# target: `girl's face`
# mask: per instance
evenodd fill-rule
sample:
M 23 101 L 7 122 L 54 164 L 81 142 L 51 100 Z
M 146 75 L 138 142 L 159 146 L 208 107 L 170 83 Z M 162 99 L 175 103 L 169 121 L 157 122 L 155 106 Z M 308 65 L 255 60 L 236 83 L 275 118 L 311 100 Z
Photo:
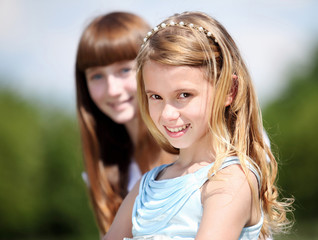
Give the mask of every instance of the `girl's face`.
M 163 135 L 167 138 L 171 145 L 176 148 L 183 149 L 191 147 L 195 145 L 199 146 L 206 139 L 208 127 L 208 109 L 211 105 L 212 97 L 212 87 L 204 77 L 201 68 L 182 66 L 174 66 L 164 65 L 151 60 L 146 62 L 143 68 L 143 75 L 145 90 L 148 100 L 149 113 L 156 126 Z
M 129 61 L 118 62 L 105 66 L 88 68 L 85 72 L 88 89 L 91 98 L 98 108 L 115 122 L 119 124 L 124 124 L 133 119 L 136 115 L 137 108 L 136 93 L 136 81 L 135 60 Z

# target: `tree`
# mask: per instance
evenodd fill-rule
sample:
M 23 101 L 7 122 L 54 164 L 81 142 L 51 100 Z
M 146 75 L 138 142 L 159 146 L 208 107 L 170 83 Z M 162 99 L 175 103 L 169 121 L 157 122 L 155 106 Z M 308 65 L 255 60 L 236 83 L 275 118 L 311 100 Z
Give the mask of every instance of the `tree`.
M 293 194 L 296 200 L 295 207 L 296 208 L 295 215 L 298 217 L 317 218 L 318 214 L 318 204 L 317 206 L 318 192 L 317 188 L 318 176 L 317 172 L 318 166 L 318 139 L 317 141 L 318 131 L 317 123 L 318 117 L 318 48 L 314 55 L 313 60 L 308 68 L 304 68 L 301 72 L 293 72 L 289 87 L 276 99 L 267 106 L 263 112 L 264 124 L 271 137 L 271 140 L 274 146 L 274 151 L 279 160 L 279 184 L 284 191 L 283 195 Z
M 61 111 L 48 106 L 41 106 L 29 99 L 25 99 L 10 90 L 0 90 L 0 108 L 1 112 L 0 125 L 0 239 L 21 238 L 42 239 L 47 236 L 59 236 L 59 240 L 64 236 L 91 234 L 98 238 L 97 230 L 86 192 L 86 187 L 80 175 L 83 170 L 80 140 L 77 124 L 75 117 L 68 115 Z

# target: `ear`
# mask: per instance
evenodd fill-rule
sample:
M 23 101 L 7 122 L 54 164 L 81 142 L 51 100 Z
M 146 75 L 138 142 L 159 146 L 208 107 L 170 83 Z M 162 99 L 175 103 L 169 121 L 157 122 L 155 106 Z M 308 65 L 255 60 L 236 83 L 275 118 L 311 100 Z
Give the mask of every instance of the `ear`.
M 226 107 L 230 105 L 233 101 L 237 93 L 238 87 L 238 76 L 235 74 L 233 74 L 232 77 L 232 85 L 230 93 L 226 96 L 225 105 Z

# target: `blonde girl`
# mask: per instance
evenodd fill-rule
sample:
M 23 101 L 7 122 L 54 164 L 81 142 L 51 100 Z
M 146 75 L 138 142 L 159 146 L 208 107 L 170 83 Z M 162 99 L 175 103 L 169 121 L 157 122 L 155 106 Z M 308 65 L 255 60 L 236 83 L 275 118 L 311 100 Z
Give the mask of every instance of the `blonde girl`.
M 186 12 L 168 18 L 149 32 L 146 36 L 138 58 L 138 70 L 137 74 L 139 103 L 143 119 L 154 137 L 165 150 L 180 155 L 173 164 L 162 165 L 145 174 L 125 200 L 117 215 L 111 228 L 105 239 L 120 239 L 124 237 L 138 239 L 194 239 L 198 240 L 209 239 L 265 239 L 275 233 L 284 231 L 291 224 L 285 216 L 292 201 L 281 201 L 276 185 L 277 163 L 268 146 L 264 143 L 261 113 L 250 76 L 237 47 L 230 35 L 220 23 L 206 14 L 199 12 Z

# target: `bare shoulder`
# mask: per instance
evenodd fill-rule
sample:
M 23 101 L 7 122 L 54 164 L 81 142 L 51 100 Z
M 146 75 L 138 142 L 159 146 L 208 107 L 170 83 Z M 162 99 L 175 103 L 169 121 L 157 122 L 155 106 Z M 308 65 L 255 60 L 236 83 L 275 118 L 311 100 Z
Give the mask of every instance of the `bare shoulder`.
M 256 177 L 253 172 L 249 171 L 245 174 L 242 168 L 239 164 L 233 164 L 217 172 L 217 174 L 212 177 L 203 185 L 202 190 L 202 202 L 208 198 L 216 194 L 222 194 L 229 195 L 229 198 L 239 193 L 244 193 L 251 197 L 251 191 L 258 191 L 258 181 Z
M 256 176 L 249 170 L 246 175 L 240 165 L 236 164 L 227 167 L 221 170 L 204 184 L 201 190 L 203 213 L 201 224 L 198 232 L 197 239 L 209 239 L 213 237 L 213 239 L 238 239 L 239 236 L 243 228 L 257 223 L 260 216 L 260 211 L 259 204 L 256 204 L 252 195 L 256 192 L 256 196 L 258 196 L 258 182 Z M 231 226 L 231 232 L 228 231 L 229 226 Z

